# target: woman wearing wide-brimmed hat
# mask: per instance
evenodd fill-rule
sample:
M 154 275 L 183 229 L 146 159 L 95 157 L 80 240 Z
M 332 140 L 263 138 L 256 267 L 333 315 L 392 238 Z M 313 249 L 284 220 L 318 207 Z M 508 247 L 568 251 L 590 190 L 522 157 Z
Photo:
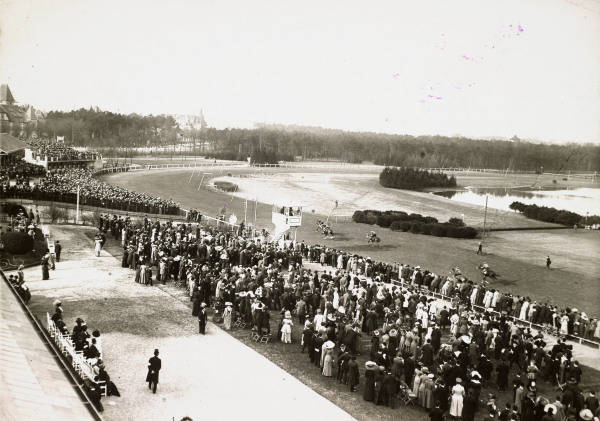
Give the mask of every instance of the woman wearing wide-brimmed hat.
M 379 369 L 376 363 L 372 361 L 367 361 L 365 364 L 365 386 L 363 392 L 363 397 L 365 401 L 373 401 L 375 397 L 375 372 Z

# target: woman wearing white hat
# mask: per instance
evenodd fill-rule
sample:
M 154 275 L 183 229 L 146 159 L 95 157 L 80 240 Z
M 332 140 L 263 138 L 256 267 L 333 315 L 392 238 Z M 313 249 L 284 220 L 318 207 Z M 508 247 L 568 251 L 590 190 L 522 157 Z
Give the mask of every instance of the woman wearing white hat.
M 463 401 L 465 390 L 462 385 L 462 381 L 460 378 L 456 378 L 456 384 L 452 388 L 451 404 L 449 412 L 451 416 L 456 417 L 462 417 Z
M 225 303 L 225 308 L 223 312 L 223 316 L 224 328 L 226 330 L 231 330 L 232 321 L 233 313 L 233 305 L 230 301 Z
M 325 352 L 323 362 L 323 368 L 322 372 L 323 376 L 328 377 L 332 377 L 333 373 L 333 350 L 335 345 L 333 341 L 328 341 L 324 343 Z
M 288 310 L 287 312 L 286 310 L 284 318 L 282 323 L 283 323 L 281 330 L 282 336 L 281 334 L 281 339 L 283 343 L 291 343 L 291 334 L 293 323 L 291 318 L 291 314 Z

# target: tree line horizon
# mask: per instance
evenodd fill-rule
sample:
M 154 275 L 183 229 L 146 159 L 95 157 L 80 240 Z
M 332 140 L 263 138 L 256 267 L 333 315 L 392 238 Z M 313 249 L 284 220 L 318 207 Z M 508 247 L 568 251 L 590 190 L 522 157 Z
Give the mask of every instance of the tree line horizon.
M 600 170 L 600 145 L 590 144 L 544 144 L 521 141 L 475 139 L 457 136 L 386 134 L 367 132 L 347 132 L 343 130 L 296 126 L 270 125 L 264 124 L 252 129 L 234 128 L 218 129 L 211 127 L 204 129 L 182 129 L 171 115 L 144 116 L 136 114 L 127 115 L 84 108 L 72 111 L 50 111 L 38 125 L 37 132 L 48 137 L 63 136 L 74 146 L 86 146 L 91 148 L 122 149 L 144 147 L 155 148 L 171 146 L 184 141 L 193 145 L 193 153 L 225 159 L 246 160 L 249 156 L 256 163 L 274 163 L 298 159 L 313 160 L 335 160 L 351 163 L 372 162 L 376 164 L 395 167 L 448 168 L 483 168 L 514 171 L 554 171 L 558 172 L 579 171 L 593 172 Z

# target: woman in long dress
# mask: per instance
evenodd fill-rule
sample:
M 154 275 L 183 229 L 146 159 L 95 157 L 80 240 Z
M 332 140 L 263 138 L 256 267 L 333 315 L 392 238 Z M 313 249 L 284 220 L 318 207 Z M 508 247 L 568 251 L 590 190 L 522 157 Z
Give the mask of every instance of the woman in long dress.
M 285 318 L 283 320 L 283 325 L 281 328 L 281 339 L 283 343 L 291 343 L 291 328 L 293 325 L 293 323 L 291 319 L 291 314 L 288 310 L 285 314 Z
M 44 280 L 48 280 L 49 278 L 49 255 L 47 252 L 42 258 L 41 262 L 42 270 L 42 279 Z
M 423 407 L 429 410 L 433 408 L 434 404 L 433 389 L 434 391 L 434 382 L 433 380 L 434 376 L 433 374 L 429 374 L 427 379 L 425 381 L 424 396 L 424 400 Z
M 456 417 L 461 417 L 462 415 L 463 400 L 465 391 L 464 387 L 461 384 L 461 379 L 457 379 L 457 383 L 452 389 L 452 393 L 451 404 L 449 412 L 451 416 Z
M 418 396 L 418 392 L 419 390 L 422 372 L 419 368 L 416 368 L 414 372 L 413 385 L 412 391 L 414 395 Z
M 233 313 L 232 307 L 232 303 L 228 302 L 227 301 L 225 309 L 223 313 L 224 326 L 225 330 L 231 330 L 232 320 L 232 311 Z
M 333 373 L 333 356 L 332 354 L 333 350 L 331 349 L 327 349 L 326 352 L 324 359 L 323 370 L 322 372 L 323 376 L 328 377 L 332 377 Z
M 568 333 L 568 327 L 569 317 L 565 314 L 561 317 L 560 322 L 560 334 L 565 335 L 569 334 Z
M 373 401 L 375 393 L 375 374 L 374 370 L 378 369 L 377 364 L 369 360 L 365 365 L 366 368 L 364 376 L 365 376 L 365 386 L 363 392 L 363 399 L 366 401 Z
M 423 374 L 421 374 L 419 383 L 418 394 L 417 392 L 418 398 L 418 402 L 420 406 L 425 407 L 425 393 L 426 385 L 428 378 L 428 374 L 424 367 L 423 372 Z
M 100 237 L 96 237 L 95 240 L 95 256 L 98 257 L 100 256 L 100 252 L 102 247 L 102 241 Z

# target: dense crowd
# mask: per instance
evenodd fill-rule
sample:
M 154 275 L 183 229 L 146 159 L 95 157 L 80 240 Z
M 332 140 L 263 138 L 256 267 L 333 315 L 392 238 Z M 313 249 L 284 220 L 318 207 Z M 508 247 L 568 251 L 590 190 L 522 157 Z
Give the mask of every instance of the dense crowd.
M 38 177 L 42 177 L 45 173 L 45 168 L 41 166 L 32 164 L 20 159 L 12 159 L 9 157 L 3 157 L 0 166 L 0 186 L 9 185 L 11 180 L 14 180 L 17 185 L 28 185 L 31 179 Z
M 437 413 L 472 420 L 478 410 L 484 410 L 491 418 L 531 420 L 587 419 L 588 413 L 598 415 L 597 400 L 593 394 L 586 397 L 580 385 L 584 374 L 565 339 L 577 332 L 583 318 L 576 309 L 561 310 L 546 304 L 538 304 L 527 298 L 508 295 L 467 280 L 455 268 L 449 276 L 441 276 L 407 265 L 387 264 L 335 249 L 301 243 L 288 243 L 283 247 L 192 223 L 172 224 L 146 219 L 136 226 L 129 218 L 105 216 L 100 219 L 99 231 L 120 240 L 123 249 L 122 266 L 135 270 L 135 281 L 145 284 L 174 282 L 186 288 L 193 303 L 192 315 L 198 317 L 201 334 L 206 322 L 206 307 L 214 307 L 214 319 L 230 329 L 234 326 L 246 326 L 261 336 L 269 336 L 286 344 L 297 341 L 321 374 L 345 383 L 352 392 L 362 383 L 363 400 L 393 407 L 400 401 L 412 402 L 430 411 L 433 420 Z M 513 317 L 559 327 L 560 337 L 550 348 L 543 333 L 521 327 Z M 512 398 L 505 408 L 499 408 L 495 395 L 481 396 L 482 387 L 493 385 L 502 391 L 512 388 Z M 538 390 L 539 381 L 548 382 L 560 390 L 557 399 L 543 397 Z M 304 261 L 317 262 L 332 269 L 319 273 L 304 267 Z M 431 296 L 432 289 L 453 298 L 449 301 L 440 301 Z M 366 353 L 369 359 L 360 371 L 355 357 Z M 303 328 L 300 338 L 294 338 L 292 328 L 295 323 Z M 273 333 L 271 320 L 273 310 L 278 315 L 277 328 Z M 370 345 L 366 351 L 360 339 L 369 337 Z M 517 368 L 511 383 L 509 379 L 513 366 Z M 476 311 L 480 304 L 486 311 Z M 598 336 L 597 326 L 592 335 Z
M 46 157 L 50 160 L 59 161 L 92 160 L 96 160 L 97 154 L 92 152 L 80 152 L 68 146 L 61 142 L 47 139 L 27 139 L 26 142 L 32 151 L 34 156 Z
M 50 171 L 42 178 L 32 185 L 28 184 L 10 186 L 5 184 L 0 191 L 0 197 L 30 198 L 36 200 L 41 200 L 76 203 L 78 186 L 80 191 L 80 204 L 137 212 L 175 215 L 180 213 L 179 205 L 173 201 L 141 193 L 133 192 L 124 188 L 111 185 L 94 178 L 91 170 L 78 168 L 62 169 Z

